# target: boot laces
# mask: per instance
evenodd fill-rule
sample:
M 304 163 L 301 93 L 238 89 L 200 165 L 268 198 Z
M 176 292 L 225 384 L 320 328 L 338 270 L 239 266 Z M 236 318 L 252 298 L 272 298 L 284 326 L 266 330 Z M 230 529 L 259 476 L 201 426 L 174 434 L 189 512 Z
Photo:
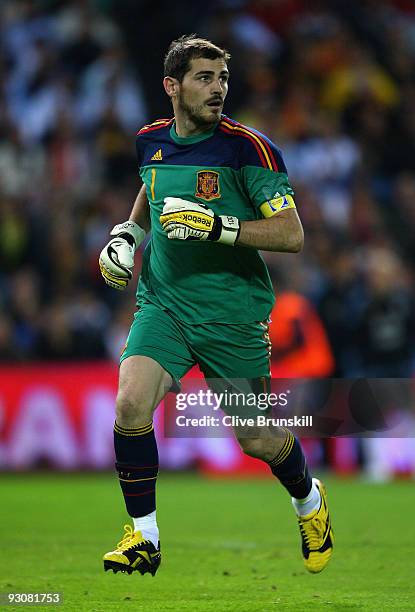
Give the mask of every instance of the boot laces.
M 301 534 L 304 540 L 306 545 L 309 550 L 318 549 L 321 545 L 321 538 L 323 531 L 323 522 L 320 517 L 316 516 L 314 518 L 308 521 L 304 521 L 299 518 L 299 523 Z
M 124 525 L 124 530 L 125 532 L 122 539 L 117 545 L 117 550 L 123 551 L 128 549 L 129 548 L 135 544 L 131 541 L 134 539 L 134 531 L 131 525 Z

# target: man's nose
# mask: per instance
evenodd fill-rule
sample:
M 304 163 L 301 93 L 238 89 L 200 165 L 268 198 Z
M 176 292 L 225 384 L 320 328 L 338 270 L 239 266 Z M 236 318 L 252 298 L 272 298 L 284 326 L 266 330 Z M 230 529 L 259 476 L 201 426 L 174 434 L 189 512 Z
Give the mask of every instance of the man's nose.
M 217 80 L 212 81 L 212 85 L 211 90 L 212 95 L 218 95 L 222 96 L 224 91 L 223 84 L 219 79 L 215 79 Z

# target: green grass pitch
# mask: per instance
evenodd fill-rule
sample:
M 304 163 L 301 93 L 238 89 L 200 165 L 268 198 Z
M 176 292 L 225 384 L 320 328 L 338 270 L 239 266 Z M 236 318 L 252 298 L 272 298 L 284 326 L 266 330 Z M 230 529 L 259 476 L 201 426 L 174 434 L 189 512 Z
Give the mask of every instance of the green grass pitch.
M 316 610 L 415 610 L 415 566 L 414 555 L 415 529 L 409 504 L 413 495 L 413 484 L 406 482 L 376 485 L 361 482 L 326 479 L 335 532 L 336 546 L 333 558 L 323 573 L 311 576 L 303 568 L 299 547 L 299 536 L 293 511 L 287 493 L 274 480 L 205 480 L 193 475 L 161 475 L 158 487 L 158 516 L 161 533 L 163 561 L 156 577 L 103 572 L 101 556 L 120 539 L 126 516 L 115 476 L 105 474 L 65 475 L 19 475 L 0 476 L 1 506 L 1 553 L 0 592 L 63 592 L 63 606 L 37 606 L 37 610 L 118 611 L 210 611 L 267 612 L 281 609 L 305 612 Z M 27 608 L 6 606 L 6 610 Z

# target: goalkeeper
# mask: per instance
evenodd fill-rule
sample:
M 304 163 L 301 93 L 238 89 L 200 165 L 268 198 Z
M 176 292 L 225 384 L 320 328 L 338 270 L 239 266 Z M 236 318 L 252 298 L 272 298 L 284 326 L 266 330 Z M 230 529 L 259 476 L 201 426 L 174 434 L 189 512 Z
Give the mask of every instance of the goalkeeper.
M 223 380 L 244 379 L 254 392 L 268 390 L 270 381 L 268 318 L 274 302 L 272 286 L 266 267 L 257 249 L 279 252 L 299 252 L 303 244 L 303 233 L 284 163 L 277 147 L 262 134 L 221 114 L 228 89 L 228 53 L 209 41 L 190 35 L 172 42 L 165 59 L 163 86 L 172 103 L 175 118 L 156 120 L 138 131 L 136 145 L 142 185 L 128 221 L 113 227 L 112 238 L 100 255 L 100 268 L 105 281 L 116 289 L 124 289 L 131 279 L 135 252 L 151 228 L 151 238 L 145 250 L 137 295 L 138 308 L 121 359 L 114 431 L 116 466 L 128 513 L 134 526 L 126 525 L 124 537 L 115 549 L 104 555 L 104 569 L 155 574 L 161 561 L 155 492 L 158 469 L 158 455 L 152 420 L 154 410 L 169 390 L 177 389 L 181 379 L 196 362 L 206 378 Z M 310 572 L 321 572 L 331 556 L 333 539 L 324 486 L 319 480 L 311 478 L 300 444 L 289 430 L 258 428 L 249 438 L 238 428 L 235 433 L 244 452 L 265 461 L 290 495 L 299 521 L 304 562 Z

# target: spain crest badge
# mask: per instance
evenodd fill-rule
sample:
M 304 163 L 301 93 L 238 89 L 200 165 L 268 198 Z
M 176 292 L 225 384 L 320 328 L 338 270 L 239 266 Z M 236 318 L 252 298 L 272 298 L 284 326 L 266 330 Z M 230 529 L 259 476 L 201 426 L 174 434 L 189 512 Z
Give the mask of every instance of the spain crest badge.
M 221 197 L 220 191 L 219 180 L 219 172 L 203 170 L 197 172 L 197 184 L 195 196 L 208 201 L 217 198 Z

